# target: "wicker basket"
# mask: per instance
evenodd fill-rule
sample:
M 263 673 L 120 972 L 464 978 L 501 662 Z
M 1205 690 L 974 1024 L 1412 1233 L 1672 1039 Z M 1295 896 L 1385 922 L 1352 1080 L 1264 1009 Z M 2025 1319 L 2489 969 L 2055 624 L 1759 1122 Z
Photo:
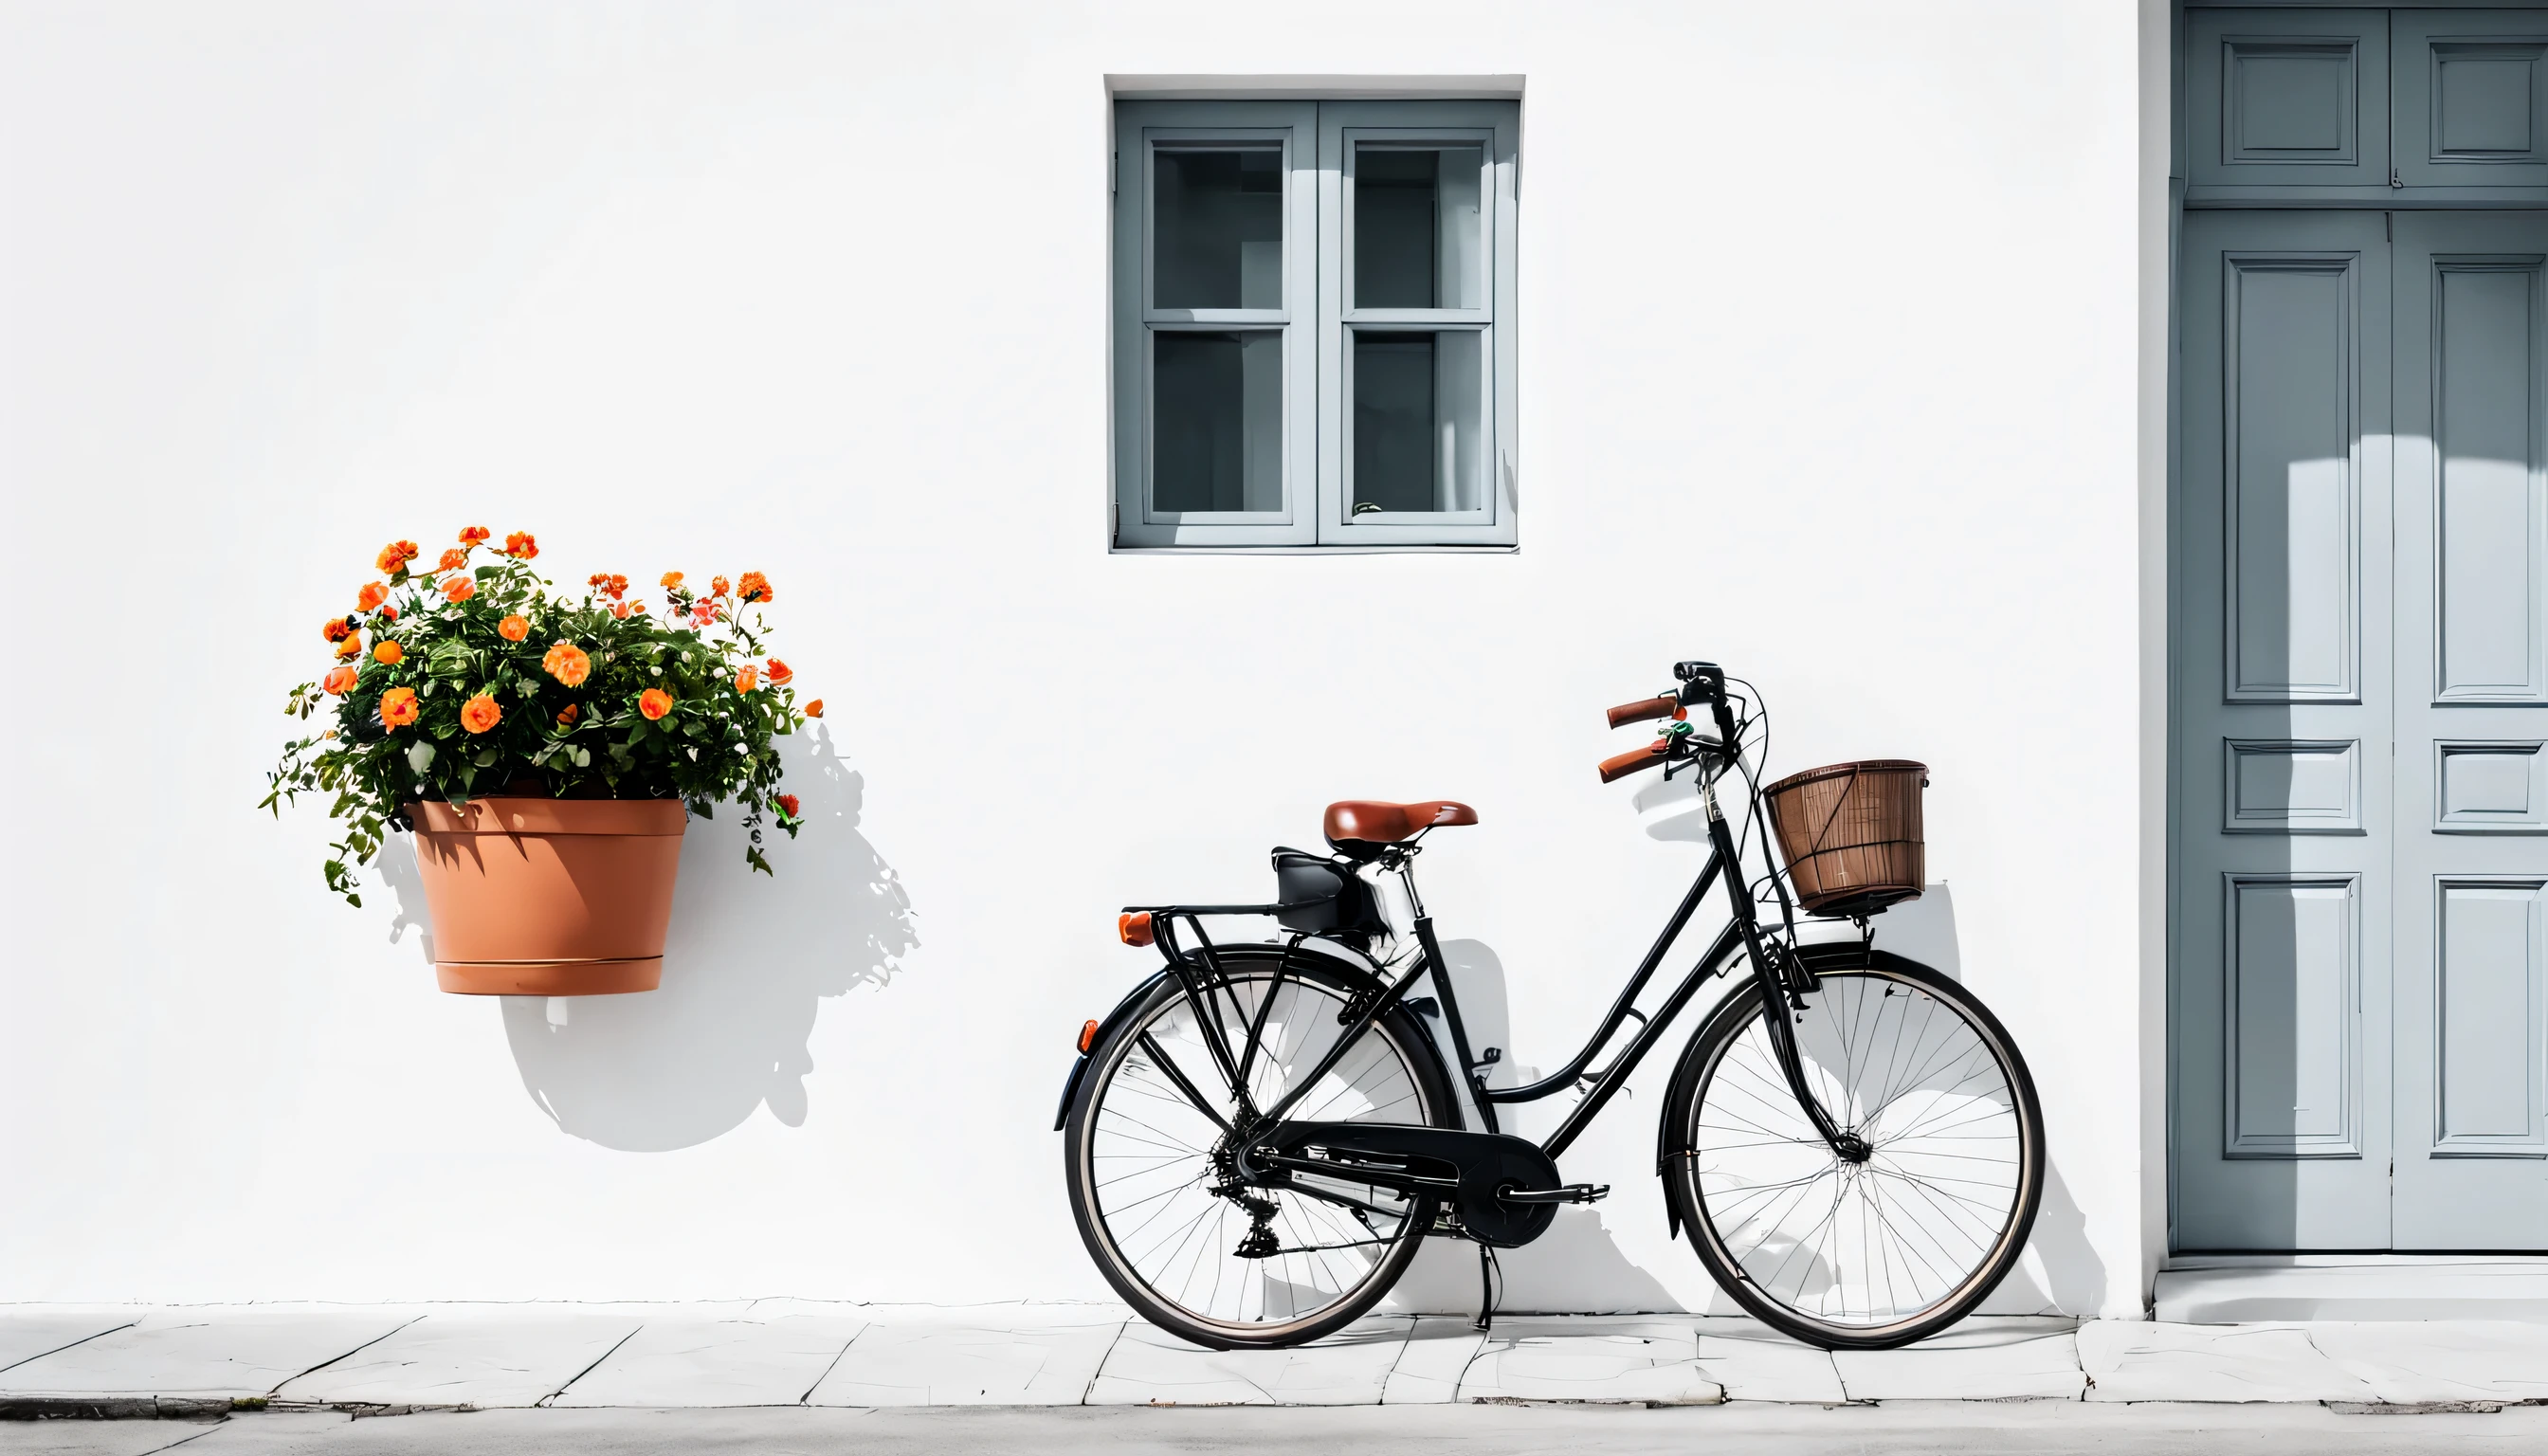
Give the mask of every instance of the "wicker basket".
M 1790 775 L 1765 789 L 1769 812 L 1798 901 L 1809 914 L 1836 917 L 1861 916 L 1921 895 L 1924 884 L 1922 790 L 1927 784 L 1925 765 L 1904 761 L 1866 761 L 1825 767 Z

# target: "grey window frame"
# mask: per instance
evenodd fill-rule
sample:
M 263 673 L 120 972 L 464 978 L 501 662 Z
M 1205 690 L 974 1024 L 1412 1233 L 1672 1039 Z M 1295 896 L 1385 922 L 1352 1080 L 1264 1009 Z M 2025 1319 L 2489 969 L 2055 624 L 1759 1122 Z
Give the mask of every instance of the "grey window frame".
M 1112 545 L 1115 550 L 1508 550 L 1517 546 L 1517 103 L 1509 100 L 1119 100 L 1115 105 L 1112 305 Z M 1284 334 L 1282 510 L 1175 512 L 1150 508 L 1152 335 L 1167 329 L 1280 328 Z M 1472 511 L 1351 511 L 1351 340 L 1356 329 L 1480 332 L 1482 498 Z M 1159 147 L 1195 142 L 1278 139 L 1284 148 L 1284 301 L 1278 310 L 1158 310 L 1150 308 L 1152 161 Z M 1477 308 L 1353 310 L 1351 302 L 1353 145 L 1358 142 L 1478 144 L 1485 154 L 1480 202 L 1485 297 Z

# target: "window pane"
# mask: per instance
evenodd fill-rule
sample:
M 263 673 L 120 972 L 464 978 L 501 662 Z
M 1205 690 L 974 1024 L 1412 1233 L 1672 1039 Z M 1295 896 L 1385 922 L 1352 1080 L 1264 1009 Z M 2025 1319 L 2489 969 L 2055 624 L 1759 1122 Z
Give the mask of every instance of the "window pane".
M 1154 399 L 1151 502 L 1160 511 L 1273 511 L 1282 509 L 1282 331 L 1253 330 L 1241 332 L 1157 331 L 1152 334 Z
M 1282 183 L 1280 146 L 1256 147 L 1202 149 L 1160 148 L 1154 153 L 1153 261 L 1153 307 L 1163 309 L 1282 308 Z
M 1485 487 L 1482 331 L 1395 332 L 1356 330 L 1353 337 L 1353 514 L 1383 511 L 1462 511 L 1482 509 Z
M 1356 143 L 1354 178 L 1355 308 L 1483 308 L 1481 191 L 1484 152 L 1480 146 L 1418 147 Z

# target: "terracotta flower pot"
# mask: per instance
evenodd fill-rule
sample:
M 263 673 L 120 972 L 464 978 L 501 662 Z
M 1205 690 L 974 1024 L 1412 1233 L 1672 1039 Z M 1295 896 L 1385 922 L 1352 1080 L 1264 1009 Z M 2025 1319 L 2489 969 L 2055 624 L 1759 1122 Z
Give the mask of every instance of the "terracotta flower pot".
M 433 925 L 437 976 L 441 990 L 462 994 L 593 995 L 652 990 L 658 987 L 686 813 L 680 800 L 571 800 L 500 796 L 474 799 L 463 809 L 437 801 L 411 806 L 419 867 Z

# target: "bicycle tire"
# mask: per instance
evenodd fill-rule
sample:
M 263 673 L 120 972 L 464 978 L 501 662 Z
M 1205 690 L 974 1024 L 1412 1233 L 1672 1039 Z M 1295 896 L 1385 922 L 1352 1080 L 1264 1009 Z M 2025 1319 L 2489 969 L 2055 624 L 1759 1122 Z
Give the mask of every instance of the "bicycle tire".
M 1793 1016 L 1819 1098 L 1844 1130 L 1866 1134 L 1875 1150 L 1866 1164 L 1849 1166 L 1814 1136 L 1773 1062 L 1766 1074 L 1756 1062 L 1768 1054 L 1761 986 L 1753 980 L 1725 999 L 1686 1047 L 1663 1113 L 1664 1177 L 1674 1213 L 1715 1282 L 1743 1309 L 1792 1338 L 1827 1349 L 1883 1349 L 1911 1343 L 1954 1325 L 1982 1302 L 2021 1258 L 2041 1201 L 2046 1163 L 2041 1104 L 2024 1058 L 2002 1025 L 1976 997 L 1933 969 L 1887 953 L 1838 946 L 1805 948 L 1824 990 Z M 1829 1181 L 1831 1206 L 1811 1228 L 1824 1242 L 1781 1231 L 1815 1221 L 1823 1180 Z M 1833 1291 L 1866 1290 L 1865 1309 L 1833 1308 Z M 1863 1051 L 1866 1071 L 1884 1068 L 1871 1100 L 1858 1071 Z M 1847 1258 L 1846 1233 L 1854 1225 L 1862 1236 L 1856 1262 Z M 1902 1053 L 1902 1027 L 1921 1017 L 1910 1053 Z M 1777 1123 L 1769 1108 L 1783 1101 L 1795 1126 Z M 1884 1061 L 1886 1016 L 1894 1017 L 1890 1061 Z M 1957 1259 L 1953 1251 L 1966 1240 L 1977 1252 Z M 1878 1239 L 1903 1239 L 1903 1258 Z M 2012 1173 L 1999 1184 L 2000 1151 Z
M 1313 1341 L 1356 1320 L 1385 1297 L 1405 1271 L 1433 1223 L 1438 1205 L 1430 1199 L 1410 1199 L 1395 1231 L 1364 1273 L 1312 1310 L 1287 1309 L 1277 1318 L 1245 1319 L 1244 1283 L 1229 1318 L 1199 1311 L 1157 1287 L 1156 1274 L 1146 1276 L 1109 1217 L 1098 1167 L 1110 1094 L 1147 1035 L 1178 1012 L 1191 1013 L 1178 982 L 1166 978 L 1091 1051 L 1091 1064 L 1074 1097 L 1064 1129 L 1065 1178 L 1073 1215 L 1085 1246 L 1108 1283 L 1143 1318 L 1171 1334 L 1207 1348 L 1279 1348 Z M 1461 1117 L 1436 1046 L 1415 1017 L 1401 1006 L 1380 1020 L 1365 1037 L 1379 1036 L 1406 1073 L 1418 1116 L 1379 1119 L 1457 1129 Z M 1311 1011 L 1304 1024 L 1342 1027 L 1334 1014 L 1379 983 L 1304 953 L 1292 956 L 1282 979 L 1302 987 L 1299 1003 Z M 1216 954 L 1233 986 L 1268 983 L 1285 957 L 1279 947 L 1230 947 Z M 1250 1277 L 1235 1254 L 1219 1252 L 1230 1232 L 1225 1217 L 1193 1240 L 1198 1262 L 1215 1258 L 1222 1272 Z M 1261 1193 L 1286 1209 L 1318 1202 L 1300 1194 Z M 1201 1186 L 1211 1164 L 1208 1154 L 1195 1166 L 1196 1177 L 1170 1192 Z M 1141 1174 L 1165 1181 L 1181 1169 L 1163 1162 Z M 1200 1062 L 1184 1069 L 1198 1088 L 1228 1084 L 1203 1081 Z M 1359 1119 L 1304 1109 L 1293 1116 L 1350 1121 Z M 1272 1282 L 1270 1258 L 1258 1258 L 1256 1277 Z M 1262 1000 L 1241 999 L 1251 1015 Z M 1168 1139 L 1170 1134 L 1154 1128 L 1144 1135 Z M 1341 1067 L 1353 1065 L 1357 1053 L 1349 1052 Z M 1217 1213 L 1206 1205 L 1197 1221 Z M 1272 1311 L 1268 1294 L 1259 1315 Z M 1214 1295 L 1224 1292 L 1217 1273 Z

